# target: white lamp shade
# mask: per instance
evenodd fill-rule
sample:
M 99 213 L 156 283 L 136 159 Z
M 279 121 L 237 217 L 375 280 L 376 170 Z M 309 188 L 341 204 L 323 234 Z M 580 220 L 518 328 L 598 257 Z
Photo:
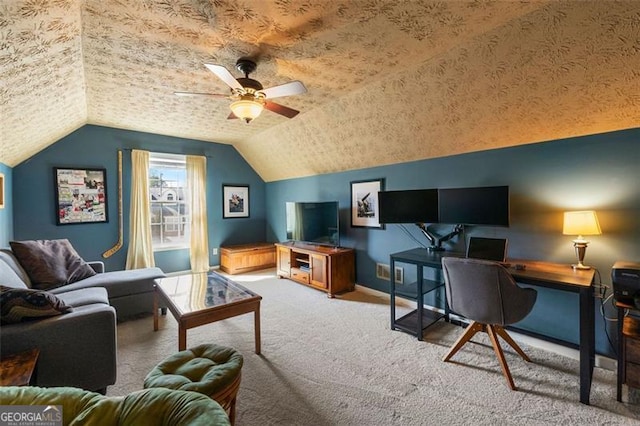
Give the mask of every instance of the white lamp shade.
M 564 216 L 563 235 L 598 235 L 602 234 L 595 211 L 574 211 L 572 212 L 565 212 Z

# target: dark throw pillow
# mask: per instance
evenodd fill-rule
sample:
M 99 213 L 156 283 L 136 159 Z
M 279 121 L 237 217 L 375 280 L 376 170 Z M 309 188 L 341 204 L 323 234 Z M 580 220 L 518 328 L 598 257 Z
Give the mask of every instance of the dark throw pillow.
M 10 324 L 47 317 L 58 315 L 69 312 L 73 309 L 54 295 L 45 291 L 39 290 L 0 286 L 0 323 L 5 324 Z
M 75 282 L 97 274 L 78 254 L 67 239 L 52 240 L 10 241 L 9 243 L 15 256 L 29 277 L 33 288 L 46 290 Z

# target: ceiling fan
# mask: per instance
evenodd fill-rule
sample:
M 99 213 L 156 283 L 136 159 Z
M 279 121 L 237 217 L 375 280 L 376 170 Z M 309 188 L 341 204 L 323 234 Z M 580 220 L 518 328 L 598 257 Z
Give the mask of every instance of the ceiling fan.
M 256 62 L 248 58 L 240 58 L 236 63 L 236 68 L 246 76 L 236 79 L 226 68 L 220 65 L 204 64 L 207 68 L 231 88 L 230 95 L 209 93 L 179 92 L 173 92 L 179 96 L 196 96 L 223 97 L 234 101 L 229 105 L 232 111 L 227 119 L 234 119 L 239 118 L 248 123 L 259 116 L 264 108 L 288 118 L 294 118 L 300 112 L 269 100 L 274 98 L 302 94 L 308 91 L 303 83 L 298 80 L 265 89 L 259 81 L 249 78 L 249 74 L 255 71 L 257 67 Z

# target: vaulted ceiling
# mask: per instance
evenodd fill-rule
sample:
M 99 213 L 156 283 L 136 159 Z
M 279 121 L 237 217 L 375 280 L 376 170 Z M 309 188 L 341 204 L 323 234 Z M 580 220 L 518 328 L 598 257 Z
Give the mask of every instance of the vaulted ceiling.
M 421 0 L 3 0 L 0 6 L 0 162 L 13 167 L 86 123 L 234 145 L 265 181 L 343 171 L 640 126 L 640 1 L 547 1 Z M 234 67 L 238 57 L 255 57 L 259 68 L 250 76 L 268 87 L 299 79 L 308 89 L 307 94 L 278 98 L 277 102 L 302 112 L 292 120 L 266 110 L 250 124 L 228 119 L 229 99 L 174 96 L 173 91 L 228 93 L 230 88 L 203 65 L 207 63 L 223 65 L 237 77 L 243 76 Z

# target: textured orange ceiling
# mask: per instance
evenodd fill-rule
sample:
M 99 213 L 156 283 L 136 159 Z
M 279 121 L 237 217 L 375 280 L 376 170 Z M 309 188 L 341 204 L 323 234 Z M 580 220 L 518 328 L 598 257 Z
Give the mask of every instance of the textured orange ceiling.
M 640 118 L 640 1 L 555 1 L 241 0 L 148 0 L 140 1 L 96 0 L 5 0 L 0 7 L 0 161 L 12 167 L 86 123 L 233 144 L 266 181 L 369 167 L 639 126 Z M 204 66 L 204 62 L 222 65 L 241 78 L 233 64 L 242 56 L 253 56 L 259 65 L 252 77 L 269 87 L 300 79 L 307 86 L 307 94 L 276 99 L 280 103 L 302 112 L 291 120 L 268 111 L 248 125 L 229 119 L 229 100 L 222 98 L 176 97 L 174 91 L 225 93 L 230 89 Z

